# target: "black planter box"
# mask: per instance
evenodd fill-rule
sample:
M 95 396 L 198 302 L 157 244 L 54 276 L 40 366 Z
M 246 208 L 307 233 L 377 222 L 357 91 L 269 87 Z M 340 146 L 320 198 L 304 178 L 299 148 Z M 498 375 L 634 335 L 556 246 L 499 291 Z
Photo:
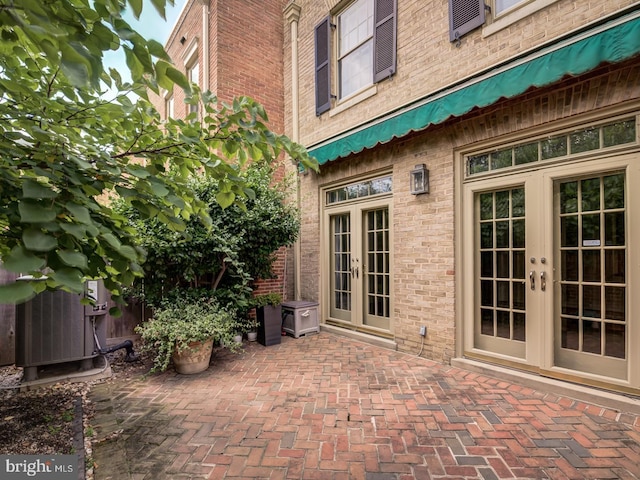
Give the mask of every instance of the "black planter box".
M 258 323 L 257 339 L 259 343 L 265 346 L 269 346 L 279 344 L 281 343 L 282 321 L 282 309 L 281 304 L 277 306 L 266 306 L 257 308 L 256 312 Z

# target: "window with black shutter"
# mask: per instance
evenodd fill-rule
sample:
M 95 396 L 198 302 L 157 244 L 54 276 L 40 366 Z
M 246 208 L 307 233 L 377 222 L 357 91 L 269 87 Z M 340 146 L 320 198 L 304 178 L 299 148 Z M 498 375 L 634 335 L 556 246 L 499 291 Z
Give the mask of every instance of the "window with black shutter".
M 322 20 L 315 28 L 315 47 L 316 115 L 320 115 L 330 109 L 332 96 L 331 85 L 332 81 L 331 72 L 331 50 L 332 35 L 337 43 L 337 56 L 334 60 L 337 70 L 335 90 L 339 99 L 346 98 L 373 84 L 388 78 L 396 73 L 397 27 L 397 0 L 355 0 L 336 14 L 336 25 L 331 24 L 331 15 Z
M 396 69 L 396 37 L 396 20 L 397 0 L 376 0 L 375 6 L 374 45 L 374 82 L 376 83 L 389 77 L 395 73 Z
M 316 115 L 320 115 L 330 109 L 331 95 L 331 87 L 330 50 L 330 30 L 331 26 L 330 17 L 326 17 L 323 21 L 318 24 L 315 29 L 315 68 L 316 100 Z
M 483 25 L 485 21 L 485 7 L 484 0 L 449 0 L 450 24 L 450 41 L 454 42 L 467 33 Z

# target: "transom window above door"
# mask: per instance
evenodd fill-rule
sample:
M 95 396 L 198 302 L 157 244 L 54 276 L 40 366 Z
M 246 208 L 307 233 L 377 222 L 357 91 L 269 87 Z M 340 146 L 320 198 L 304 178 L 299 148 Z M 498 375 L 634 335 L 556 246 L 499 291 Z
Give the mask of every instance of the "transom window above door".
M 534 167 L 541 162 L 545 162 L 569 160 L 579 155 L 591 154 L 608 149 L 613 149 L 638 144 L 638 131 L 636 121 L 636 117 L 632 117 L 563 132 L 484 152 L 475 153 L 465 157 L 465 174 L 467 178 L 494 173 L 507 169 Z
M 326 205 L 331 205 L 367 197 L 391 193 L 393 185 L 391 175 L 380 177 L 355 183 L 326 191 Z

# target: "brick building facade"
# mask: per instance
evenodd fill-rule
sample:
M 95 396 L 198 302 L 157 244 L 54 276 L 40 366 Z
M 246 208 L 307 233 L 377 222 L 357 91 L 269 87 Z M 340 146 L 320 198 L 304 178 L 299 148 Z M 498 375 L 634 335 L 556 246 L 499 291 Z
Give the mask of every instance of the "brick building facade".
M 302 298 L 319 301 L 322 328 L 442 362 L 482 369 L 495 365 L 625 392 L 640 393 L 640 356 L 632 346 L 640 340 L 640 304 L 631 293 L 640 283 L 639 216 L 640 148 L 637 122 L 640 109 L 640 7 L 636 1 L 511 0 L 434 2 L 393 0 L 326 1 L 294 0 L 285 11 L 285 90 L 287 133 L 306 146 L 321 164 L 320 174 L 301 175 L 303 218 L 300 273 Z M 412 192 L 411 174 L 425 175 L 417 166 L 428 169 L 428 193 Z
M 279 0 L 265 2 L 254 0 L 235 0 L 220 2 L 213 0 L 187 0 L 165 45 L 166 50 L 175 65 L 184 72 L 205 91 L 209 90 L 217 96 L 219 102 L 231 102 L 234 97 L 242 95 L 253 97 L 264 106 L 269 118 L 269 128 L 278 133 L 284 133 L 283 47 L 283 28 L 282 13 L 285 1 Z M 292 271 L 293 254 L 283 248 L 278 252 L 273 268 L 275 278 L 258 281 L 256 292 L 279 292 L 286 298 L 293 298 L 293 283 L 284 281 L 288 270 Z M 163 92 L 162 96 L 152 98 L 162 116 L 185 117 L 189 112 L 190 106 L 184 103 L 184 92 L 177 87 L 173 92 Z M 275 172 L 275 180 L 281 180 L 285 172 L 281 165 Z
M 285 270 L 298 299 L 318 301 L 321 328 L 441 362 L 488 370 L 493 365 L 623 392 L 640 393 L 640 351 L 631 347 L 640 341 L 640 300 L 632 294 L 640 284 L 640 153 L 640 3 L 632 0 L 450 0 L 446 2 L 410 0 L 292 0 L 285 2 L 188 2 L 166 47 L 176 63 L 188 72 L 195 58 L 207 63 L 209 88 L 224 100 L 236 94 L 250 94 L 265 104 L 274 128 L 307 147 L 321 165 L 320 173 L 300 172 L 297 198 L 302 211 L 301 239 Z

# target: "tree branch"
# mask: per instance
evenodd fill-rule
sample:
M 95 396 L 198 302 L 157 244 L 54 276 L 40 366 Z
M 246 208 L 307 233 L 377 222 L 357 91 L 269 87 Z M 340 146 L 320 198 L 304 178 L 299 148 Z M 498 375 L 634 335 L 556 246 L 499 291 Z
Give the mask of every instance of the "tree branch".
M 221 268 L 216 277 L 212 285 L 212 290 L 215 291 L 221 280 L 227 268 L 227 263 L 223 259 L 221 263 L 222 263 Z
M 159 154 L 171 149 L 186 146 L 187 142 L 178 142 L 168 145 L 154 149 L 145 148 L 137 150 L 128 150 L 117 154 L 111 155 L 111 159 L 119 159 L 131 156 L 157 154 Z M 202 140 L 203 142 L 207 142 L 215 139 L 220 140 L 225 140 L 229 138 L 228 136 L 218 137 L 216 135 L 207 137 Z

